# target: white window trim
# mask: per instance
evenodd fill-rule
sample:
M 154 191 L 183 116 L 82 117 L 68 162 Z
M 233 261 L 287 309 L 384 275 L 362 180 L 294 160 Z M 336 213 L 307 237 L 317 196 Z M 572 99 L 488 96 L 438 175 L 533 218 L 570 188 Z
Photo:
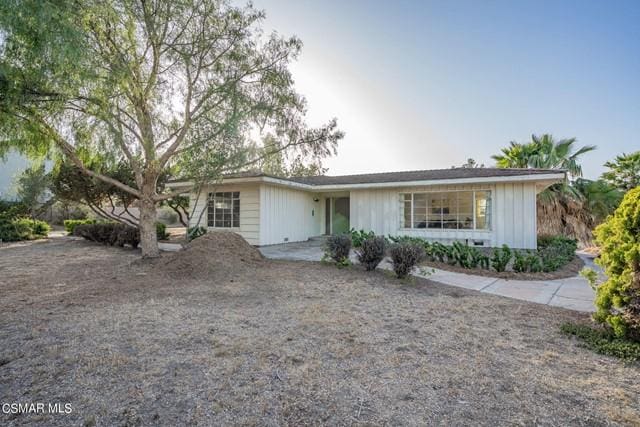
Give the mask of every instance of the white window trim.
M 411 209 L 410 214 L 412 227 L 407 227 L 401 226 L 400 231 L 414 231 L 440 233 L 441 232 L 449 233 L 470 232 L 478 233 L 482 232 L 489 233 L 493 232 L 493 191 L 490 189 L 482 189 L 478 190 L 442 190 L 424 191 L 398 192 L 402 195 L 407 194 L 411 194 Z M 473 192 L 473 229 L 449 229 L 441 227 L 442 228 L 413 228 L 414 220 L 414 196 L 416 193 L 421 194 L 444 193 L 457 193 L 460 192 Z M 482 192 L 489 193 L 491 202 L 491 208 L 489 212 L 491 220 L 488 228 L 480 229 L 477 228 L 476 219 L 476 192 Z M 403 212 L 402 223 L 400 224 L 404 225 L 404 214 Z M 401 200 L 404 208 L 404 196 Z
M 241 198 L 240 191 L 214 191 L 208 193 L 207 204 L 206 208 L 207 210 L 207 229 L 229 230 L 233 230 L 237 231 L 241 229 L 240 225 L 237 227 L 233 226 L 234 219 L 233 206 L 233 201 L 238 200 L 239 207 L 238 218 L 238 224 L 240 224 L 241 214 L 240 215 L 241 205 Z M 231 227 L 219 227 L 215 226 L 215 205 L 214 207 L 213 222 L 213 226 L 209 225 L 208 211 L 210 207 L 209 204 L 210 201 L 215 201 L 215 193 L 232 193 L 231 201 L 232 199 L 231 216 Z M 233 193 L 238 193 L 237 199 L 233 197 Z

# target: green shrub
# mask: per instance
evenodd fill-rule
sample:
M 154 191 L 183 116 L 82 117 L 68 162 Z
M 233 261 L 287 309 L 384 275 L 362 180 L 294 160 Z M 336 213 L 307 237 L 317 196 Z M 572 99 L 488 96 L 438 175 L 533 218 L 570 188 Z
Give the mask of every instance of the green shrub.
M 598 286 L 595 304 L 597 309 L 594 319 L 611 327 L 615 335 L 640 342 L 640 186 L 628 192 L 614 214 L 608 217 L 606 221 L 595 229 L 596 242 L 600 248 L 600 256 L 595 262 L 604 269 L 607 280 Z
M 157 222 L 156 225 L 156 235 L 158 240 L 165 240 L 169 239 L 170 235 L 166 230 L 166 225 L 163 223 Z
M 360 247 L 356 251 L 358 261 L 365 266 L 366 270 L 370 271 L 375 269 L 383 259 L 385 254 L 385 240 L 383 236 L 372 236 L 374 237 L 369 237 L 362 241 Z
M 391 246 L 389 253 L 392 263 L 394 272 L 398 278 L 403 278 L 407 276 L 419 262 L 423 260 L 425 256 L 424 247 L 421 245 L 413 243 L 397 243 Z
M 581 339 L 586 347 L 601 354 L 617 357 L 629 361 L 636 361 L 640 360 L 640 343 L 617 337 L 609 331 L 601 329 L 594 328 L 588 325 L 584 325 L 571 323 L 566 323 L 561 326 L 561 331 L 566 334 Z
M 29 209 L 27 205 L 21 202 L 13 201 L 0 200 L 0 219 L 10 220 L 29 216 Z
M 187 228 L 187 240 L 191 241 L 207 233 L 207 228 L 203 226 L 196 226 L 192 227 Z
M 325 256 L 333 260 L 339 264 L 344 264 L 348 263 L 349 258 L 349 254 L 352 244 L 350 236 L 346 234 L 339 235 L 333 235 L 328 237 L 325 247 Z
M 505 244 L 501 248 L 497 248 L 493 250 L 493 254 L 491 260 L 491 266 L 498 272 L 502 272 L 506 270 L 506 268 L 512 257 L 512 252 L 510 248 Z
M 352 228 L 350 231 L 352 246 L 355 248 L 360 248 L 365 240 L 369 238 L 375 237 L 375 233 L 372 231 L 366 232 L 362 229 L 358 231 Z
M 140 239 L 140 234 L 138 228 L 118 223 L 98 223 L 94 224 L 82 224 L 75 226 L 73 235 L 82 237 L 88 240 L 108 245 L 121 247 L 127 244 L 131 245 L 134 249 L 139 245 Z
M 97 220 L 93 219 L 67 219 L 69 220 L 64 220 L 63 224 L 64 224 L 65 231 L 69 233 L 69 234 L 73 234 L 74 230 L 77 225 L 86 224 L 95 224 Z
M 538 252 L 540 259 L 541 257 L 542 271 L 549 272 L 555 271 L 563 267 L 574 259 L 577 248 L 577 241 L 573 239 L 562 236 L 540 236 L 538 239 Z
M 14 218 L 10 219 L 6 217 L 0 217 L 0 241 L 17 241 L 38 239 L 47 237 L 51 229 L 49 225 L 46 222 L 29 218 Z

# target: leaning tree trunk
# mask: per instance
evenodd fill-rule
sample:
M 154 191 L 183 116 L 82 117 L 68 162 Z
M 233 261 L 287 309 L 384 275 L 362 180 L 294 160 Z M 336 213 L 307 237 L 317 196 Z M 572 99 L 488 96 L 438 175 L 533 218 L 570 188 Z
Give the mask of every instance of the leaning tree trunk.
M 156 204 L 151 197 L 144 197 L 139 200 L 139 207 L 140 211 L 139 224 L 141 248 L 143 258 L 151 258 L 160 256 L 156 230 Z

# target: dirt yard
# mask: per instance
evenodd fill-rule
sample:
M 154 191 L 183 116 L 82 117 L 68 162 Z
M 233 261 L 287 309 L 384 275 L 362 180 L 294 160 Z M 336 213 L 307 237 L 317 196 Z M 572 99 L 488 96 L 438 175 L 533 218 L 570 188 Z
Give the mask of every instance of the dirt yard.
M 207 257 L 190 266 L 187 257 L 168 254 L 156 263 L 138 262 L 138 252 L 61 238 L 0 248 L 0 403 L 71 403 L 72 414 L 0 415 L 0 425 L 353 425 L 421 425 L 425 424 L 484 425 L 637 425 L 640 421 L 640 367 L 589 352 L 558 332 L 559 325 L 566 320 L 588 320 L 585 314 L 453 288 L 427 281 L 401 282 L 381 272 L 368 273 L 354 267 L 342 270 L 317 263 L 267 261 L 255 255 L 226 257 L 194 247 L 192 253 Z

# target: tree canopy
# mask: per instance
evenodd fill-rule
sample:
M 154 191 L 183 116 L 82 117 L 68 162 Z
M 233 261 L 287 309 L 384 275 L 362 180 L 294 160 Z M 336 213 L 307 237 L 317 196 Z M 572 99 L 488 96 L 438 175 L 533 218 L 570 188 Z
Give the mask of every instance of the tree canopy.
M 265 158 L 287 149 L 301 158 L 319 159 L 333 153 L 342 135 L 334 118 L 320 128 L 310 128 L 305 124 L 306 104 L 304 97 L 297 93 L 288 66 L 299 54 L 303 43 L 296 37 L 285 38 L 275 33 L 265 35 L 260 27 L 265 14 L 251 6 L 237 7 L 224 0 L 154 0 L 62 0 L 55 2 L 41 2 L 37 0 L 6 0 L 0 5 L 0 152 L 14 146 L 22 151 L 43 153 L 54 147 L 86 175 L 119 188 L 139 200 L 143 256 L 157 256 L 154 225 L 156 204 L 175 195 L 158 192 L 157 178 L 169 167 L 200 182 L 214 179 L 226 172 L 251 167 Z M 90 166 L 96 156 L 116 162 L 125 162 L 133 173 L 132 181 L 121 181 Z M 256 132 L 273 134 L 276 143 L 262 147 L 259 156 L 248 155 L 252 134 Z
M 614 160 L 606 162 L 604 166 L 610 169 L 602 174 L 602 178 L 611 185 L 621 190 L 626 191 L 630 190 L 636 187 L 640 186 L 640 151 L 629 154 L 624 154 L 617 156 Z

